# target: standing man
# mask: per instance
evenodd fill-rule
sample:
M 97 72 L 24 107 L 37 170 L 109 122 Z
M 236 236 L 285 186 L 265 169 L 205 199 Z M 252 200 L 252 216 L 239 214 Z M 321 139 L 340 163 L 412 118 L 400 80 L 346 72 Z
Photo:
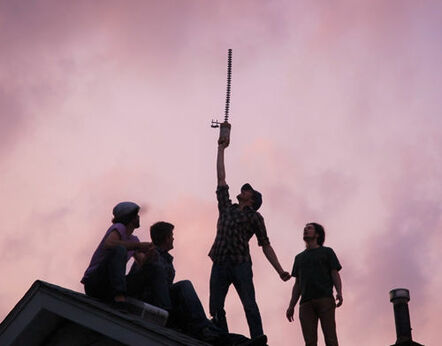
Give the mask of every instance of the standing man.
M 210 280 L 210 313 L 216 325 L 226 331 L 228 330 L 224 307 L 226 296 L 230 285 L 233 284 L 239 296 L 245 311 L 251 337 L 255 338 L 263 335 L 262 321 L 255 297 L 251 259 L 249 251 L 249 240 L 255 233 L 259 245 L 263 250 L 266 257 L 278 273 L 281 279 L 285 281 L 290 280 L 290 274 L 283 270 L 269 241 L 263 217 L 257 211 L 262 203 L 262 195 L 249 184 L 244 184 L 238 197 L 238 204 L 232 204 L 229 195 L 229 188 L 226 182 L 226 178 L 224 162 L 224 152 L 229 140 L 221 137 L 218 141 L 217 168 L 218 185 L 217 190 L 217 195 L 219 214 L 217 225 L 217 234 L 209 254 L 213 262 Z M 231 126 L 225 122 L 222 126 Z
M 295 257 L 292 274 L 296 279 L 292 292 L 292 296 L 286 314 L 287 319 L 291 322 L 294 320 L 294 308 L 300 296 L 299 317 L 306 346 L 317 346 L 317 333 L 318 319 L 320 320 L 325 342 L 327 346 L 338 346 L 338 342 L 336 333 L 335 314 L 335 308 L 341 306 L 343 302 L 341 278 L 338 271 L 342 268 L 337 257 L 331 248 L 323 246 L 325 238 L 324 228 L 320 225 L 316 223 L 309 223 L 304 227 L 303 239 L 306 244 L 306 249 Z M 336 289 L 336 304 L 333 295 L 333 285 Z

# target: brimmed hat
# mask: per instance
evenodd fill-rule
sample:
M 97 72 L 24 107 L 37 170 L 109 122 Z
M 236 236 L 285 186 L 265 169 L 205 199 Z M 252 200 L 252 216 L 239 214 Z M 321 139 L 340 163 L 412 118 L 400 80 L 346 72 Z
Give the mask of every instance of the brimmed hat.
M 113 209 L 113 214 L 115 218 L 116 219 L 120 219 L 125 217 L 131 214 L 138 212 L 140 208 L 136 203 L 130 202 L 119 202 Z
M 262 194 L 258 191 L 254 189 L 253 188 L 248 182 L 241 187 L 241 190 L 246 190 L 254 192 L 252 198 L 254 202 L 252 206 L 252 208 L 256 211 L 259 209 L 262 204 Z

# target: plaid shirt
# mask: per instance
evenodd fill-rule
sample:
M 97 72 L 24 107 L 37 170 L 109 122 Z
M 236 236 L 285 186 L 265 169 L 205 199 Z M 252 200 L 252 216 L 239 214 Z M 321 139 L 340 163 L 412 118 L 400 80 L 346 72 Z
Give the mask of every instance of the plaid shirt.
M 209 253 L 209 257 L 216 263 L 222 263 L 228 261 L 235 263 L 251 262 L 248 242 L 255 233 L 260 246 L 270 245 L 266 230 L 263 217 L 257 212 L 248 206 L 241 210 L 238 204 L 232 204 L 229 195 L 229 187 L 226 185 L 217 187 L 217 195 L 219 215 L 217 226 L 217 234 L 215 240 Z

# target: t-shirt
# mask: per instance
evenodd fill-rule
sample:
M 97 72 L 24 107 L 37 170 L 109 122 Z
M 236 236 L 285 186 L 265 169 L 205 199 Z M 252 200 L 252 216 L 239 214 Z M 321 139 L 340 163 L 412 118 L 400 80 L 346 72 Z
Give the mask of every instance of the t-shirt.
M 309 300 L 313 299 L 333 296 L 333 283 L 331 273 L 333 269 L 339 270 L 342 268 L 336 255 L 332 249 L 328 247 L 321 247 L 313 249 L 307 249 L 297 255 L 295 258 L 294 264 L 292 272 L 292 276 L 296 277 L 299 281 L 301 292 L 301 304 Z
M 139 242 L 138 236 L 131 235 L 127 235 L 126 230 L 126 226 L 120 223 L 116 223 L 111 226 L 107 231 L 94 253 L 81 281 L 83 283 L 94 270 L 97 269 L 100 264 L 104 258 L 106 254 L 104 247 L 104 243 L 106 239 L 111 232 L 115 230 L 119 233 L 122 241 L 126 241 Z M 128 250 L 127 255 L 127 261 L 134 255 L 135 251 L 133 250 Z

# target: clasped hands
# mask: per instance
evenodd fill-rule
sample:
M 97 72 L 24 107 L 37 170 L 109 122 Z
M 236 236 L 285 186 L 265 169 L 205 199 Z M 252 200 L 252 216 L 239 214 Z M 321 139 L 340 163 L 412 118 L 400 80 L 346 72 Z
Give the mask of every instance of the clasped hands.
M 150 242 L 140 242 L 137 251 L 138 251 L 144 254 L 144 261 L 149 261 L 147 262 L 155 261 L 158 257 L 158 252 L 154 244 Z

